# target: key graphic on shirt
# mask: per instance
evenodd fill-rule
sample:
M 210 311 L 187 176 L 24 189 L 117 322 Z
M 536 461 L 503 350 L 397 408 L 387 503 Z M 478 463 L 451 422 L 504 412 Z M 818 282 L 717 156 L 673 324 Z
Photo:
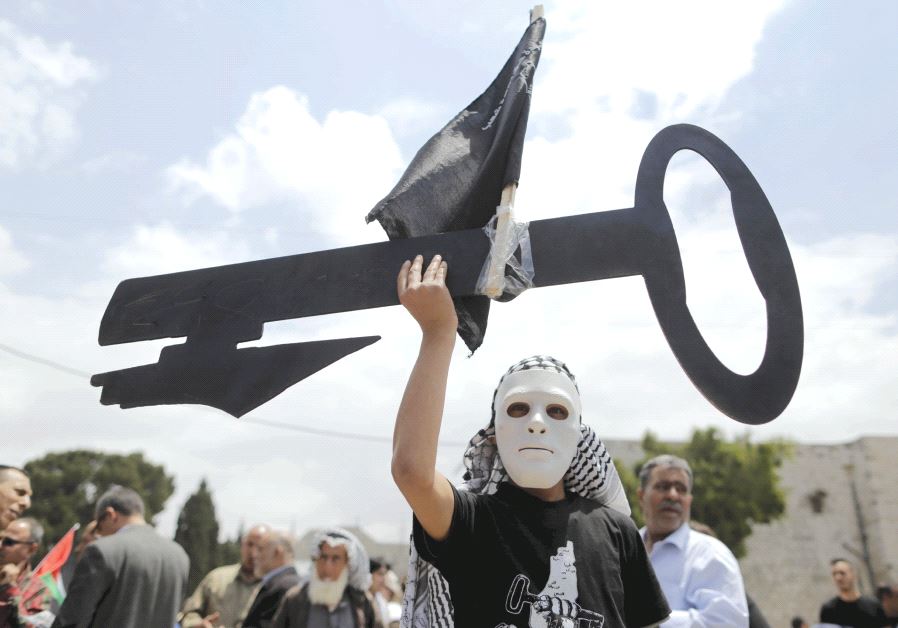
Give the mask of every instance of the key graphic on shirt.
M 695 386 L 719 411 L 745 424 L 770 422 L 786 408 L 797 386 L 803 355 L 803 320 L 798 284 L 786 241 L 766 196 L 746 166 L 726 144 L 705 129 L 683 124 L 662 129 L 647 146 L 637 173 L 634 207 L 530 222 L 529 228 L 535 288 L 641 274 L 657 319 L 676 358 Z M 92 384 L 103 388 L 100 402 L 128 407 L 183 403 L 205 404 L 240 417 L 318 370 L 378 340 L 379 335 L 238 349 L 238 344 L 261 338 L 265 322 L 396 305 L 395 275 L 403 261 L 421 253 L 428 260 L 438 252 L 449 264 L 447 287 L 455 297 L 476 295 L 476 282 L 489 255 L 489 240 L 479 228 L 122 281 L 114 292 L 100 325 L 99 344 L 104 345 L 187 336 L 185 343 L 164 348 L 157 363 L 93 375 Z M 675 232 L 662 195 L 667 165 L 675 153 L 684 148 L 699 153 L 716 169 L 731 192 L 733 214 L 748 265 L 766 305 L 767 335 L 764 356 L 755 372 L 745 375 L 734 373 L 718 359 L 700 333 L 687 305 L 684 273 Z
M 530 581 L 526 575 L 519 574 L 513 580 L 506 598 L 506 611 L 515 614 L 520 613 L 525 604 L 530 604 L 533 611 L 546 614 L 550 617 L 564 618 L 573 620 L 575 628 L 602 628 L 604 624 L 604 616 L 598 613 L 584 609 L 574 602 L 555 596 L 533 594 L 529 591 Z

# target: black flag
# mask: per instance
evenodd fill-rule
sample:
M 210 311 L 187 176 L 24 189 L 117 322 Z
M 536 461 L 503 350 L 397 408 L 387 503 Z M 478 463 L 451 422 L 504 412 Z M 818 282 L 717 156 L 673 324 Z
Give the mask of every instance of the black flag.
M 519 180 L 523 145 L 530 105 L 533 76 L 539 60 L 545 27 L 545 18 L 539 18 L 531 23 L 499 74 L 484 92 L 455 117 L 420 149 L 394 189 L 369 212 L 365 221 L 378 220 L 391 240 L 482 227 L 493 217 L 504 187 Z M 484 338 L 489 310 L 489 299 L 483 295 L 454 299 L 459 321 L 458 332 L 472 353 L 480 346 Z

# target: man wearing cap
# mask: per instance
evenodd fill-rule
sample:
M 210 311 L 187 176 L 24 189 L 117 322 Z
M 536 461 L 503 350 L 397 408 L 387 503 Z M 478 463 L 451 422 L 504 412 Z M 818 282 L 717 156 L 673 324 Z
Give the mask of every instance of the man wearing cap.
M 617 475 L 603 444 L 581 420 L 581 401 L 576 382 L 564 364 L 548 356 L 533 356 L 509 368 L 494 393 L 491 422 L 472 439 L 465 454 L 466 485 L 458 490 L 435 468 L 437 444 L 457 323 L 454 307 L 445 283 L 447 264 L 436 255 L 424 271 L 421 255 L 403 264 L 396 281 L 399 299 L 422 329 L 422 343 L 398 412 L 394 434 L 392 469 L 394 480 L 414 512 L 414 548 L 442 577 L 419 570 L 410 573 L 405 609 L 413 609 L 415 626 L 420 619 L 432 626 L 547 627 L 654 626 L 670 613 L 649 563 L 644 546 L 630 517 L 607 504 L 629 512 Z M 418 593 L 422 586 L 435 590 L 447 583 L 451 604 L 443 604 L 438 593 L 425 602 Z

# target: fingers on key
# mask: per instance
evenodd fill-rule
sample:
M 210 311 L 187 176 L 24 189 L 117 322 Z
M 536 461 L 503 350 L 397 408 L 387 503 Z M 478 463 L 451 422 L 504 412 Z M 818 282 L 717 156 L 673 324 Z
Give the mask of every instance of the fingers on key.
M 440 268 L 442 263 L 442 259 L 440 255 L 435 255 L 432 259 L 425 272 L 423 276 L 423 281 L 433 281 L 437 278 L 437 274 Z
M 408 284 L 409 270 L 411 266 L 411 261 L 406 260 L 402 265 L 397 276 L 397 292 L 401 295 L 407 288 Z
M 408 272 L 408 287 L 414 287 L 421 283 L 422 277 L 423 255 L 417 255 L 412 262 Z

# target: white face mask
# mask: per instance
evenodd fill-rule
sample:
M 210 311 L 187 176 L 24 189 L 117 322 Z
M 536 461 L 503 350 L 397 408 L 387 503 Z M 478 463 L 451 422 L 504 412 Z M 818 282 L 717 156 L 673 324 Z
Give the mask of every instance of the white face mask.
M 580 437 L 580 398 L 574 385 L 566 375 L 543 369 L 531 369 L 507 375 L 497 392 L 495 400 L 495 429 L 497 446 L 504 466 L 512 480 L 521 487 L 543 489 L 552 488 L 563 478 L 573 460 Z

